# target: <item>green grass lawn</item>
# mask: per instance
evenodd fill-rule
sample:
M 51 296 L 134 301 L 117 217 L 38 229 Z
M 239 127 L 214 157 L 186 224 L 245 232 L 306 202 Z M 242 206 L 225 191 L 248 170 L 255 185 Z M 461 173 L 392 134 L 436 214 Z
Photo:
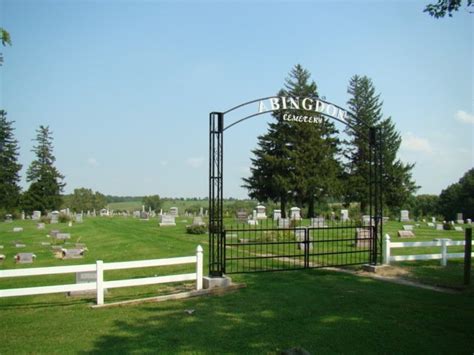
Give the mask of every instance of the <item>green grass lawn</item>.
M 68 297 L 63 294 L 9 298 L 0 298 L 0 354 L 41 353 L 273 353 L 292 347 L 302 347 L 313 353 L 470 353 L 474 350 L 474 293 L 472 287 L 452 295 L 383 282 L 368 278 L 324 270 L 314 270 L 234 275 L 234 281 L 247 283 L 247 288 L 226 295 L 160 303 L 151 303 L 115 308 L 92 309 L 93 297 Z M 46 231 L 38 231 L 32 221 L 23 221 L 0 225 L 0 243 L 4 248 L 0 253 L 7 255 L 7 260 L 1 265 L 1 269 L 92 263 L 96 260 L 121 261 L 193 255 L 197 244 L 203 245 L 207 264 L 207 237 L 184 234 L 186 222 L 179 219 L 176 227 L 159 228 L 156 220 L 146 222 L 128 218 L 87 218 L 83 224 L 47 226 Z M 438 262 L 396 263 L 409 270 L 412 277 L 428 283 L 451 282 L 456 285 L 462 281 L 462 266 L 459 261 L 450 260 L 447 268 L 441 268 Z M 45 235 L 50 228 L 70 232 L 73 240 L 86 244 L 89 250 L 83 260 L 57 260 L 41 242 L 50 241 Z M 106 296 L 106 302 L 156 295 L 175 291 L 169 286 L 150 286 L 111 290 Z M 5 279 L 0 280 L 1 288 L 21 287 L 74 282 L 74 274 L 44 277 Z M 176 267 L 144 269 L 106 273 L 106 279 L 140 277 L 186 271 L 188 267 Z M 20 251 L 33 251 L 38 257 L 34 265 L 15 265 L 11 259 L 18 250 L 11 244 L 19 239 L 27 246 Z M 430 240 L 440 235 L 462 240 L 463 233 L 438 231 L 421 227 L 415 230 L 416 240 Z M 391 236 L 402 225 L 392 222 L 385 228 Z M 24 232 L 12 233 L 13 226 L 24 226 Z M 186 314 L 185 309 L 195 309 L 192 315 Z M 177 288 L 182 289 L 193 287 L 192 283 Z M 443 273 L 441 281 L 435 277 Z

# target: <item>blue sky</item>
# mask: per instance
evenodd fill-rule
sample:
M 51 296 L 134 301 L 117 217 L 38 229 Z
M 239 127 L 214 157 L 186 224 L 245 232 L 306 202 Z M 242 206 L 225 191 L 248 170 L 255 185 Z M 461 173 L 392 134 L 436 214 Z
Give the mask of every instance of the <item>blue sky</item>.
M 321 95 L 344 108 L 348 99 L 347 84 L 354 74 L 370 76 L 384 103 L 383 114 L 392 117 L 403 139 L 399 157 L 406 162 L 416 163 L 414 178 L 421 187 L 419 193 L 438 193 L 474 166 L 473 51 L 474 16 L 462 9 L 451 18 L 435 20 L 421 11 L 430 0 L 418 1 L 164 1 L 0 0 L 0 25 L 10 32 L 14 46 L 2 48 L 5 63 L 0 70 L 0 105 L 15 122 L 16 136 L 21 145 L 20 160 L 25 172 L 33 157 L 31 150 L 38 125 L 49 125 L 53 132 L 57 167 L 66 177 L 66 193 L 78 187 L 88 187 L 106 194 L 205 197 L 208 193 L 208 116 L 210 111 L 223 111 L 242 102 L 275 94 L 294 65 L 299 63 L 310 71 Z M 251 153 L 271 116 L 260 116 L 234 127 L 225 133 L 225 196 L 246 197 L 246 191 L 240 187 L 242 177 L 248 175 Z

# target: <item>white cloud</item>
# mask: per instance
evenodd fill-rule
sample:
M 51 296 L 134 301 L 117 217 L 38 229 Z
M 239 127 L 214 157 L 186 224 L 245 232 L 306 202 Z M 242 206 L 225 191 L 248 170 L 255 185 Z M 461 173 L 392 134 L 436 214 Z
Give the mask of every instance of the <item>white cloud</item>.
M 409 151 L 427 153 L 431 153 L 434 151 L 433 150 L 430 143 L 427 139 L 415 136 L 413 133 L 409 132 L 402 138 L 402 143 L 401 145 L 402 149 Z
M 186 160 L 186 164 L 193 168 L 198 168 L 202 166 L 204 162 L 204 158 L 202 157 L 195 157 L 197 158 L 191 157 L 193 158 L 189 158 Z
M 96 159 L 91 157 L 87 159 L 87 164 L 90 166 L 94 167 L 98 167 L 100 165 Z
M 456 113 L 455 118 L 458 121 L 464 123 L 470 124 L 474 124 L 474 115 L 469 113 L 462 110 L 458 110 Z

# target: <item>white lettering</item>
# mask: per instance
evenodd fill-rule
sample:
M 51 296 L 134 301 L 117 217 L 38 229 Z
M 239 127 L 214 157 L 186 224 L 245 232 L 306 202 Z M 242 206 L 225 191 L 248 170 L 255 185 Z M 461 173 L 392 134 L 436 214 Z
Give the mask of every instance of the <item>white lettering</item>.
M 289 108 L 294 109 L 298 109 L 296 110 L 300 109 L 299 100 L 299 98 L 296 99 L 296 100 L 292 98 L 289 98 L 290 106 L 293 106 Z
M 313 100 L 310 98 L 304 98 L 302 101 L 302 105 L 303 109 L 309 111 L 313 109 Z M 310 104 L 308 106 L 307 103 L 309 100 Z
M 287 109 L 287 100 L 286 102 L 287 98 L 285 97 L 281 97 L 282 107 L 282 109 Z
M 326 113 L 331 116 L 336 117 L 337 117 L 336 114 L 336 109 L 337 111 L 336 107 L 330 104 L 329 104 L 326 109 Z M 333 112 L 330 112 L 331 111 Z
M 272 111 L 281 109 L 280 108 L 279 99 L 278 97 L 276 98 L 270 98 L 271 110 Z
M 325 106 L 327 105 L 321 101 L 317 100 L 316 102 L 315 111 L 318 112 L 324 112 Z
M 338 118 L 344 122 L 346 122 L 346 115 L 347 115 L 346 111 L 340 109 L 338 113 Z
M 258 113 L 266 112 L 267 110 L 266 105 L 265 107 L 264 101 L 260 101 L 259 104 Z

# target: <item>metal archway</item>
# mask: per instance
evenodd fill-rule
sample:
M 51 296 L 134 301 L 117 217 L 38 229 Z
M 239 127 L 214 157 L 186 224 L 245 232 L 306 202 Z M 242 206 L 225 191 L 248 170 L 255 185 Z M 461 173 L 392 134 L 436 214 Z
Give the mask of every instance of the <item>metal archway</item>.
M 382 196 L 382 141 L 380 132 L 378 128 L 367 126 L 364 122 L 360 121 L 366 128 L 366 132 L 360 132 L 347 121 L 348 116 L 357 118 L 353 114 L 339 106 L 317 97 L 295 97 L 269 96 L 246 102 L 222 112 L 211 112 L 209 116 L 209 276 L 214 277 L 222 277 L 226 272 L 226 256 L 225 243 L 226 233 L 224 225 L 223 190 L 223 164 L 224 160 L 223 153 L 223 135 L 225 131 L 237 124 L 254 117 L 276 111 L 290 112 L 296 110 L 320 115 L 337 121 L 349 127 L 369 143 L 369 184 L 368 188 L 369 196 L 370 225 L 373 229 L 370 245 L 370 264 L 376 265 L 381 256 L 382 250 L 383 217 Z M 251 113 L 225 126 L 225 118 L 228 113 L 257 103 L 257 112 Z M 305 260 L 305 268 L 309 262 Z

